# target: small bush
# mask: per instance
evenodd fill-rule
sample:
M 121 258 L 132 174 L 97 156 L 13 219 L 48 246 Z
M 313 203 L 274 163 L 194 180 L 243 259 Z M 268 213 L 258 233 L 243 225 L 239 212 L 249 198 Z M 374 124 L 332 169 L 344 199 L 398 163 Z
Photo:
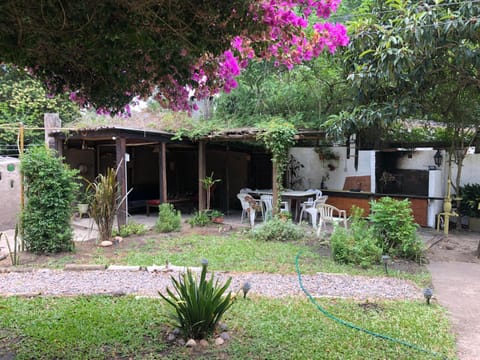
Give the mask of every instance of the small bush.
M 92 192 L 93 196 L 90 206 L 90 215 L 96 224 L 98 229 L 99 237 L 99 241 L 105 241 L 111 238 L 115 217 L 118 208 L 119 194 L 119 185 L 116 177 L 117 171 L 112 168 L 108 168 L 105 175 L 103 174 L 98 174 L 94 182 L 88 185 L 87 190 Z
M 352 207 L 352 214 L 351 227 L 348 229 L 338 226 L 336 226 L 330 238 L 331 244 L 332 255 L 335 261 L 343 263 L 359 265 L 365 268 L 379 262 L 382 254 L 382 249 L 378 244 L 378 239 L 375 237 L 374 232 L 368 225 L 367 221 L 361 218 L 363 210 L 357 207 Z
M 253 231 L 253 238 L 258 241 L 297 241 L 303 238 L 304 232 L 297 225 L 293 224 L 291 220 L 284 220 L 278 217 L 274 217 L 262 225 L 257 227 Z
M 26 153 L 21 163 L 22 171 L 25 176 L 25 193 L 27 201 L 22 214 L 22 221 L 24 233 L 24 242 L 27 249 L 37 253 L 53 253 L 72 250 L 74 246 L 73 241 L 73 232 L 70 222 L 74 209 L 72 205 L 78 189 L 77 178 L 77 171 L 69 168 L 62 162 L 62 158 L 56 157 L 54 152 L 42 146 L 31 149 Z M 1 206 L 8 206 L 7 203 Z
M 471 217 L 480 217 L 480 210 L 479 206 L 480 202 L 480 184 L 476 183 L 471 184 L 466 184 L 462 187 L 460 192 L 462 200 L 461 201 L 459 210 L 461 214 Z
M 159 212 L 155 227 L 156 231 L 163 233 L 171 232 L 176 231 L 180 231 L 181 227 L 181 215 L 180 211 L 175 210 L 174 206 L 168 203 L 164 203 L 159 206 Z
M 369 217 L 376 237 L 380 240 L 380 244 L 384 252 L 391 255 L 419 261 L 423 255 L 424 247 L 422 242 L 417 235 L 417 225 L 414 220 L 413 213 L 408 199 L 402 200 L 396 200 L 389 197 L 385 197 L 371 203 L 371 213 Z
M 142 235 L 146 233 L 147 232 L 147 228 L 144 224 L 140 224 L 132 222 L 129 222 L 131 223 L 121 226 L 119 230 L 114 230 L 112 233 L 113 236 L 116 236 L 127 237 L 131 235 Z
M 231 277 L 222 286 L 217 279 L 214 283 L 214 277 L 213 272 L 209 280 L 206 279 L 207 268 L 208 262 L 202 261 L 202 270 L 198 284 L 189 268 L 186 273 L 181 274 L 177 280 L 171 276 L 174 292 L 167 288 L 168 298 L 159 292 L 159 294 L 174 310 L 172 317 L 174 324 L 182 331 L 184 338 L 203 339 L 210 335 L 212 335 L 223 314 L 233 305 L 233 299 L 230 292 L 225 297 L 224 295 L 230 284 Z
M 189 219 L 189 224 L 193 227 L 195 226 L 202 227 L 206 226 L 210 224 L 212 220 L 207 211 L 197 211 L 193 217 Z

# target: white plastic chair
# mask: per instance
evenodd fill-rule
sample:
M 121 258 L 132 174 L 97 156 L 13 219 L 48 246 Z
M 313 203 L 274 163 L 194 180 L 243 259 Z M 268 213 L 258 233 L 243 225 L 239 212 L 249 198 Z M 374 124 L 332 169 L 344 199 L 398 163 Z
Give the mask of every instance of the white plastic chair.
M 312 206 L 304 208 L 302 208 L 302 210 L 300 214 L 300 222 L 302 221 L 304 212 L 308 214 L 311 218 L 312 225 L 315 230 L 317 227 L 317 222 L 319 210 L 319 206 L 325 204 L 328 198 L 328 195 L 324 195 L 326 196 L 321 196 L 313 202 Z
M 248 188 L 242 188 L 241 190 L 240 188 L 240 193 L 248 193 L 252 192 L 252 189 Z
M 240 201 L 242 206 L 241 223 L 243 223 L 245 215 L 246 216 L 248 216 L 250 223 L 251 227 L 253 228 L 256 216 L 256 212 L 259 207 L 261 208 L 261 204 L 250 195 L 247 193 L 240 193 L 236 195 L 238 196 L 237 197 Z
M 332 223 L 334 224 L 343 223 L 344 227 L 347 228 L 347 220 L 346 211 L 337 208 L 331 205 L 326 204 L 322 204 L 317 207 L 319 215 L 319 224 L 317 230 L 317 236 L 319 238 L 322 227 L 326 227 L 326 223 Z
M 273 211 L 273 196 L 271 195 L 261 195 L 260 199 L 262 203 L 262 213 L 264 221 L 264 223 L 267 219 L 272 217 Z M 281 205 L 280 212 L 289 212 L 288 202 L 282 200 Z
M 315 198 L 311 197 L 307 199 L 307 201 L 302 202 L 300 205 L 301 209 L 299 217 L 297 220 L 300 222 L 303 220 L 303 215 L 306 209 L 309 208 L 313 207 L 314 205 L 315 200 L 318 200 L 322 195 L 322 191 L 317 189 L 309 189 L 306 191 L 311 192 L 315 192 Z

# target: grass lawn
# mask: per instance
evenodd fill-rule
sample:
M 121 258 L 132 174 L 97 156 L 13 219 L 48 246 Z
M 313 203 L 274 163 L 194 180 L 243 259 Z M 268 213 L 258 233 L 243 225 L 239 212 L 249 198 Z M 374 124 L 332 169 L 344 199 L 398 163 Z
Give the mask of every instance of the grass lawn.
M 317 240 L 308 239 L 294 242 L 264 242 L 252 240 L 246 232 L 237 233 L 208 235 L 182 234 L 151 234 L 128 237 L 118 246 L 107 248 L 96 247 L 94 243 L 77 245 L 75 252 L 42 257 L 42 261 L 38 261 L 39 257 L 27 261 L 25 254 L 20 255 L 21 260 L 24 259 L 27 266 L 31 266 L 55 268 L 63 268 L 66 263 L 84 263 L 112 265 L 138 265 L 142 266 L 163 265 L 167 261 L 172 264 L 186 266 L 199 266 L 201 259 L 205 258 L 209 261 L 210 269 L 216 271 L 245 272 L 259 272 L 289 274 L 295 273 L 295 257 L 301 251 L 300 268 L 303 274 L 314 274 L 318 272 L 337 273 L 354 275 L 385 276 L 384 267 L 380 265 L 365 269 L 355 266 L 336 263 L 330 257 L 328 247 L 320 244 Z M 389 266 L 389 276 L 412 280 L 421 287 L 430 286 L 431 278 L 426 268 L 415 263 L 403 261 L 397 261 Z
M 301 251 L 300 267 L 303 274 L 313 274 L 317 272 L 340 273 L 355 275 L 366 275 L 381 276 L 385 274 L 383 266 L 375 266 L 369 269 L 336 263 L 327 255 L 328 249 L 324 246 L 320 246 L 317 240 L 307 240 L 295 242 L 261 242 L 250 239 L 247 233 L 238 233 L 227 235 L 205 235 L 171 236 L 153 235 L 147 238 L 144 244 L 119 252 L 117 258 L 106 258 L 103 253 L 110 250 L 99 248 L 93 261 L 102 264 L 121 264 L 146 266 L 164 264 L 167 260 L 174 265 L 198 266 L 202 258 L 208 259 L 211 270 L 244 272 L 295 273 L 295 257 Z M 431 280 L 430 274 L 423 268 L 418 267 L 414 273 L 397 270 L 393 264 L 388 275 L 411 280 L 421 286 L 427 286 Z
M 381 340 L 338 324 L 323 315 L 305 298 L 266 299 L 256 298 L 238 299 L 224 319 L 229 328 L 230 340 L 219 348 L 212 345 L 205 350 L 193 350 L 166 342 L 168 309 L 161 300 L 129 297 L 78 297 L 74 298 L 0 298 L 0 358 L 31 359 L 242 359 L 432 359 L 436 358 L 394 343 Z M 331 299 L 323 299 L 318 302 L 336 316 L 371 330 L 407 341 L 454 358 L 455 346 L 444 310 L 436 305 L 428 306 L 421 302 L 385 302 L 360 304 L 354 301 Z

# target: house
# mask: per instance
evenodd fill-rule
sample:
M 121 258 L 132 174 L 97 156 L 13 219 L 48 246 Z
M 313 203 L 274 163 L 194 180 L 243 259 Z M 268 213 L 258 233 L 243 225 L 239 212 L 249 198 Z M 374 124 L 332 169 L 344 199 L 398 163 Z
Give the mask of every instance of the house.
M 116 167 L 118 163 L 122 197 L 128 199 L 122 204 L 119 214 L 120 223 L 125 222 L 128 213 L 148 210 L 147 201 L 170 202 L 185 211 L 205 208 L 205 193 L 200 180 L 213 173 L 214 178 L 221 180 L 213 191 L 212 206 L 226 212 L 239 206 L 236 195 L 241 188 L 263 189 L 272 187 L 272 166 L 270 156 L 263 146 L 256 141 L 258 130 L 253 128 L 230 129 L 211 133 L 194 141 L 177 139 L 174 133 L 157 129 L 135 128 L 122 125 L 108 125 L 103 126 L 51 132 L 54 145 L 72 167 L 79 169 L 82 175 L 91 180 L 108 167 Z M 416 221 L 423 226 L 435 227 L 436 215 L 442 211 L 446 190 L 448 171 L 445 149 L 448 144 L 389 144 L 381 149 L 370 147 L 341 146 L 332 148 L 334 156 L 322 159 L 315 146 L 324 136 L 323 132 L 303 130 L 297 134 L 297 144 L 290 152 L 291 164 L 297 163 L 298 168 L 288 173 L 286 186 L 295 189 L 320 188 L 329 196 L 328 202 L 340 208 L 349 209 L 354 205 L 364 208 L 368 214 L 370 201 L 385 196 L 410 199 Z M 476 153 L 476 159 L 467 158 L 468 168 L 473 168 L 480 159 Z M 464 183 L 474 180 L 469 176 L 475 171 L 465 171 Z M 434 158 L 438 153 L 442 158 L 440 163 Z

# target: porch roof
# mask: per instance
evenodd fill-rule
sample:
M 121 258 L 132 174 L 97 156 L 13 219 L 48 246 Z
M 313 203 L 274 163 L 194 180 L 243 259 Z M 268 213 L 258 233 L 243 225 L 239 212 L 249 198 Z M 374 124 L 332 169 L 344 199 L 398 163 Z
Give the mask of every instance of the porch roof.
M 57 139 L 66 140 L 84 140 L 97 141 L 114 140 L 118 137 L 125 137 L 131 142 L 136 142 L 140 141 L 147 142 L 184 142 L 180 141 L 172 140 L 175 134 L 162 130 L 158 130 L 134 128 L 119 126 L 99 126 L 101 127 L 81 128 L 76 129 L 70 128 L 60 131 L 55 131 L 49 134 Z
M 207 135 L 201 137 L 198 139 L 205 141 L 211 140 L 220 141 L 226 141 L 249 140 L 256 140 L 257 136 L 263 131 L 257 128 L 251 127 L 245 127 L 243 128 L 237 128 L 225 129 L 217 131 L 212 132 Z M 321 140 L 325 138 L 325 132 L 317 130 L 300 129 L 295 136 L 295 140 Z

